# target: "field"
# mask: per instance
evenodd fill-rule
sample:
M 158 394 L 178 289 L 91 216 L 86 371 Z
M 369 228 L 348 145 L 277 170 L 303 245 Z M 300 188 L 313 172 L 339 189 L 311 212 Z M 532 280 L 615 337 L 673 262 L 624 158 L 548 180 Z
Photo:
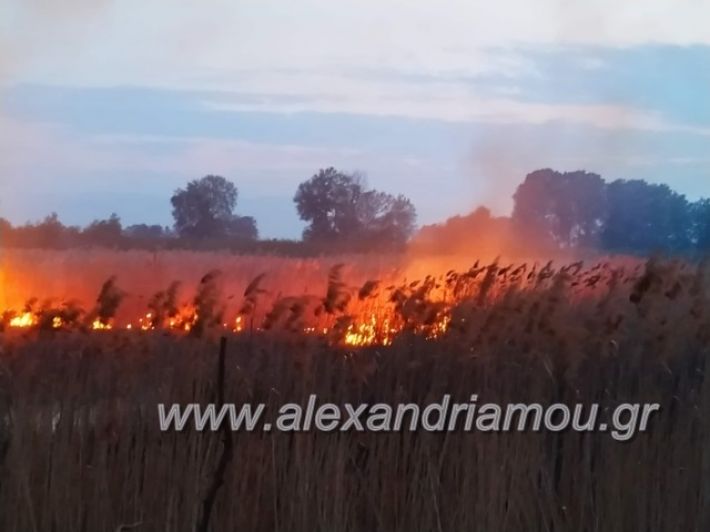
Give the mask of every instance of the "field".
M 701 531 L 710 528 L 710 461 L 707 418 L 710 390 L 704 379 L 710 336 L 709 273 L 706 265 L 667 260 L 603 259 L 580 263 L 519 262 L 360 256 L 303 260 L 180 253 L 173 254 L 29 251 L 4 254 L 0 367 L 0 531 L 190 531 L 195 530 L 304 531 Z M 262 402 L 274 407 L 289 401 L 305 404 L 310 393 L 327 403 L 428 403 L 448 394 L 462 401 L 476 393 L 485 402 L 598 403 L 607 410 L 622 402 L 658 402 L 662 408 L 647 431 L 624 443 L 598 432 L 351 432 L 319 433 L 159 431 L 157 403 Z M 172 281 L 183 283 L 171 293 Z

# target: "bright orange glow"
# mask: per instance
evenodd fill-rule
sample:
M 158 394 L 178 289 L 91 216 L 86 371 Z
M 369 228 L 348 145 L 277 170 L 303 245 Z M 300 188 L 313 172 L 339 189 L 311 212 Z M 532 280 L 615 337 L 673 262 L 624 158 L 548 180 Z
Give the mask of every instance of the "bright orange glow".
M 380 307 L 381 315 L 371 311 L 364 319 L 358 319 L 356 315 L 344 330 L 333 326 L 306 325 L 301 328 L 302 333 L 310 335 L 321 335 L 325 337 L 332 337 L 336 330 L 340 330 L 337 342 L 350 346 L 390 345 L 395 337 L 403 328 L 401 324 L 394 325 L 397 320 L 391 308 Z M 180 314 L 164 320 L 163 324 L 156 323 L 153 312 L 148 312 L 133 322 L 129 322 L 122 326 L 126 331 L 149 331 L 162 328 L 178 332 L 190 332 L 198 319 L 198 313 L 188 307 L 181 310 Z M 451 319 L 445 312 L 432 325 L 417 325 L 411 330 L 429 339 L 433 339 L 445 333 Z M 11 317 L 7 323 L 11 328 L 31 328 L 39 325 L 39 313 L 26 311 Z M 238 314 L 231 323 L 226 322 L 221 327 L 236 334 L 243 334 L 245 330 L 245 317 Z M 98 331 L 114 329 L 113 321 L 105 322 L 97 317 L 90 322 L 90 329 Z M 71 328 L 71 324 L 66 322 L 59 316 L 54 316 L 51 321 L 51 329 Z M 264 331 L 261 327 L 256 326 L 255 331 Z
M 31 312 L 26 311 L 21 314 L 11 318 L 9 323 L 10 327 L 21 328 L 26 328 L 31 327 L 37 324 L 37 319 L 35 315 Z
M 150 330 L 155 329 L 153 322 L 153 314 L 149 311 L 145 316 L 138 319 L 140 329 L 145 331 L 146 330 Z
M 365 276 L 354 267 L 343 264 L 324 266 L 315 259 L 311 261 L 285 261 L 281 267 L 291 273 L 305 271 L 310 275 L 285 275 L 273 280 L 266 274 L 243 276 L 240 282 L 206 291 L 207 297 L 197 297 L 195 287 L 188 286 L 185 291 L 166 296 L 169 291 L 157 291 L 151 300 L 144 295 L 155 289 L 152 284 L 142 292 L 133 292 L 117 308 L 108 307 L 112 317 L 95 318 L 99 311 L 91 311 L 95 298 L 83 297 L 77 301 L 90 301 L 82 308 L 70 294 L 54 298 L 26 298 L 23 312 L 0 306 L 0 329 L 27 328 L 108 330 L 117 328 L 135 333 L 157 330 L 180 334 L 210 331 L 237 334 L 300 334 L 322 338 L 331 343 L 354 347 L 391 345 L 397 337 L 410 334 L 429 340 L 440 338 L 449 332 L 453 321 L 462 309 L 466 312 L 491 303 L 511 292 L 552 287 L 556 281 L 567 285 L 566 297 L 584 297 L 604 289 L 613 273 L 625 264 L 619 260 L 612 264 L 602 263 L 584 270 L 579 262 L 558 269 L 548 262 L 469 264 L 460 270 L 448 269 L 444 274 L 445 261 L 421 260 L 397 270 L 382 270 L 380 275 Z M 126 260 L 124 255 L 111 256 L 111 261 Z M 76 277 L 68 276 L 74 284 Z M 629 268 L 638 266 L 629 262 Z
M 91 327 L 94 330 L 109 330 L 113 328 L 112 324 L 110 323 L 105 323 L 100 320 L 97 318 L 92 322 Z

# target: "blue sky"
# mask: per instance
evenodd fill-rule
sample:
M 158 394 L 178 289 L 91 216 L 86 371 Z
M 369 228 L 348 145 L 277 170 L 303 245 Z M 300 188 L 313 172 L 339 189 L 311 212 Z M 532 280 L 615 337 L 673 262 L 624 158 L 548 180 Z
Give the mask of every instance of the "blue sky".
M 65 222 L 79 224 L 117 212 L 126 223 L 170 223 L 169 198 L 173 190 L 193 178 L 214 172 L 234 180 L 240 190 L 238 212 L 256 216 L 262 235 L 296 237 L 302 229 L 291 200 L 297 185 L 325 165 L 365 173 L 371 187 L 408 195 L 418 208 L 420 223 L 431 223 L 486 203 L 502 214 L 510 210 L 512 192 L 527 172 L 542 167 L 596 171 L 608 179 L 638 178 L 668 183 L 693 199 L 710 194 L 710 33 L 706 29 L 710 6 L 697 0 L 644 2 L 643 11 L 604 0 L 581 3 L 515 0 L 497 2 L 400 0 L 205 1 L 201 2 L 69 0 L 59 8 L 49 0 L 11 0 L 0 5 L 0 215 L 19 223 L 56 211 Z

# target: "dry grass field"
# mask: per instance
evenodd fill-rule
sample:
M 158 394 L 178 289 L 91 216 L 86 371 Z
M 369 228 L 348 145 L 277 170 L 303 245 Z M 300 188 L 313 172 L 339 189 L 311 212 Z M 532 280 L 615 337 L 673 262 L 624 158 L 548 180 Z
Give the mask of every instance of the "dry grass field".
M 189 254 L 160 255 L 142 254 L 20 252 L 3 256 L 3 330 L 0 334 L 0 530 L 9 532 L 190 531 L 550 531 L 701 531 L 710 529 L 710 462 L 707 415 L 710 410 L 710 389 L 704 379 L 710 341 L 710 290 L 707 265 L 653 259 L 642 265 L 626 260 L 566 264 L 489 262 L 446 265 L 373 257 L 301 260 Z M 317 394 L 323 403 L 434 402 L 447 393 L 463 401 L 475 393 L 485 402 L 598 403 L 609 409 L 622 402 L 662 404 L 648 431 L 622 443 L 602 433 L 358 432 L 328 433 L 160 432 L 157 403 L 263 402 L 273 407 Z M 171 326 L 171 313 L 192 312 L 188 328 Z M 180 295 L 167 305 L 166 289 L 174 281 L 184 281 Z M 226 339 L 223 374 L 220 370 L 220 338 Z M 27 326 L 12 325 L 27 312 Z M 62 314 L 71 298 L 75 314 Z M 161 315 L 144 321 L 149 308 Z M 210 519 L 204 520 L 205 507 L 213 504 Z M 108 327 L 93 331 L 96 319 Z M 32 294 L 40 299 L 22 308 Z

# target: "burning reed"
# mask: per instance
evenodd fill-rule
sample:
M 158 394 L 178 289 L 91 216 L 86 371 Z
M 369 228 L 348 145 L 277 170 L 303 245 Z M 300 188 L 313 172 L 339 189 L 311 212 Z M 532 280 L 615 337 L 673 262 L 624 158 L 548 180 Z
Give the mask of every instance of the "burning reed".
M 706 530 L 710 522 L 710 479 L 706 476 L 710 390 L 705 380 L 710 336 L 708 266 L 655 260 L 641 268 L 609 262 L 567 266 L 494 263 L 398 283 L 349 281 L 342 266 L 326 272 L 322 290 L 288 295 L 271 289 L 269 275 L 256 274 L 237 298 L 219 288 L 220 275 L 203 276 L 192 297 L 172 285 L 149 301 L 148 309 L 160 318 L 129 330 L 115 321 L 113 329 L 93 331 L 79 325 L 47 330 L 6 325 L 0 345 L 0 530 L 16 532 L 31 530 L 116 530 L 120 525 L 138 523 L 136 531 L 192 531 L 198 521 L 205 488 L 211 486 L 225 440 L 220 433 L 159 432 L 156 404 L 215 401 L 218 336 L 227 335 L 223 400 L 237 404 L 263 402 L 273 409 L 286 402 L 305 403 L 311 393 L 331 403 L 428 403 L 447 394 L 462 402 L 475 392 L 485 403 L 599 403 L 605 412 L 621 402 L 662 404 L 648 431 L 623 444 L 597 432 L 515 433 L 234 432 L 234 458 L 223 466 L 224 482 L 215 494 L 210 523 L 211 530 L 429 531 L 433 530 L 544 531 Z M 186 309 L 209 316 L 201 335 L 170 326 Z M 124 291 L 113 283 L 103 293 L 108 304 Z M 42 305 L 32 302 L 31 316 L 41 316 Z M 255 325 L 232 330 L 234 320 Z M 317 322 L 328 330 L 310 330 Z

